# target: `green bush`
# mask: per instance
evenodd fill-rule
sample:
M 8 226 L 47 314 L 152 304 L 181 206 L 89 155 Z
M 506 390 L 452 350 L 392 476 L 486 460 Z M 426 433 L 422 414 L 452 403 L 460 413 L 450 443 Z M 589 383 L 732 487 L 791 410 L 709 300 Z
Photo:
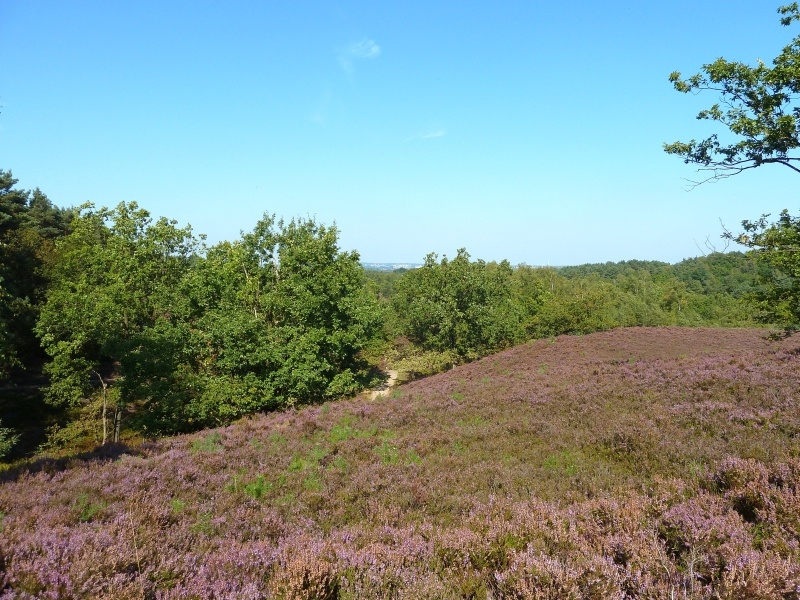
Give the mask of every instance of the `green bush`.
M 423 267 L 410 271 L 397 283 L 393 304 L 394 311 L 400 323 L 401 332 L 428 352 L 453 353 L 462 360 L 470 360 L 519 341 L 524 337 L 522 326 L 524 314 L 513 300 L 513 270 L 507 260 L 499 264 L 480 261 L 471 262 L 466 249 L 460 249 L 453 261 L 443 257 L 439 263 L 435 254 L 428 254 Z
M 4 458 L 18 441 L 20 436 L 14 434 L 12 429 L 0 427 L 0 459 Z M 2 425 L 2 421 L 0 419 L 0 425 Z

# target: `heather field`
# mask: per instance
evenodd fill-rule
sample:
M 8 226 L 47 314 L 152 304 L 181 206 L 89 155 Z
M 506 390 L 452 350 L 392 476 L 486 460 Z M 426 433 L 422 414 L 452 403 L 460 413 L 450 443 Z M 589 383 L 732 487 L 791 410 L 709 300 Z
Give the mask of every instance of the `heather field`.
M 0 474 L 0 598 L 777 598 L 800 599 L 800 336 L 774 342 L 757 329 L 626 328 L 584 336 L 538 340 L 399 388 L 372 401 L 364 397 L 246 419 L 228 427 L 62 461 L 42 461 Z

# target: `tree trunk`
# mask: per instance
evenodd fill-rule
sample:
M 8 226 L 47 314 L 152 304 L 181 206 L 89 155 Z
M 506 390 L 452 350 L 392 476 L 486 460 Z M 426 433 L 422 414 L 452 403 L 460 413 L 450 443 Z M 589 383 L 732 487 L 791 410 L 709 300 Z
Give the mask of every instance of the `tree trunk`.
M 102 445 L 105 446 L 107 442 L 107 408 L 108 410 L 107 401 L 107 385 L 100 374 L 96 371 L 92 370 L 91 373 L 94 373 L 100 381 L 102 388 L 103 405 L 102 410 Z
M 117 443 L 120 441 L 120 437 L 122 418 L 122 408 L 118 406 L 115 410 L 114 427 L 114 442 Z

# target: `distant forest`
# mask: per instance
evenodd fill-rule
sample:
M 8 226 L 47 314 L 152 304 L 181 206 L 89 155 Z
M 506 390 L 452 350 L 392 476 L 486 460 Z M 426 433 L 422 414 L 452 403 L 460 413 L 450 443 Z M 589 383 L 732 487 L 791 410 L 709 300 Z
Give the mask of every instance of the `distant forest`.
M 765 320 L 752 296 L 771 272 L 753 253 L 715 253 L 674 264 L 639 260 L 555 268 L 473 260 L 464 248 L 451 258 L 428 254 L 421 268 L 391 272 L 364 270 L 357 252 L 340 250 L 337 229 L 306 219 L 282 220 L 268 214 L 237 240 L 206 246 L 204 238 L 166 218 L 155 219 L 136 203 L 122 203 L 112 209 L 93 207 L 58 208 L 39 190 L 19 190 L 10 171 L 0 171 L 0 459 L 7 460 L 191 431 L 230 422 L 245 415 L 352 395 L 381 382 L 387 369 L 396 369 L 405 380 L 431 374 L 528 340 L 635 326 L 751 327 Z

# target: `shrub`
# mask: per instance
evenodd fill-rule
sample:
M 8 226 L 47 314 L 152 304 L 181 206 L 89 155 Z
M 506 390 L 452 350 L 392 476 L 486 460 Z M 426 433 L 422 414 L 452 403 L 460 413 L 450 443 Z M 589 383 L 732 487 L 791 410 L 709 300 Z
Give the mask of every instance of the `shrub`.
M 0 427 L 0 459 L 4 458 L 10 451 L 20 438 L 20 436 L 14 434 L 12 429 Z M 0 419 L 0 425 L 2 425 L 2 421 Z

